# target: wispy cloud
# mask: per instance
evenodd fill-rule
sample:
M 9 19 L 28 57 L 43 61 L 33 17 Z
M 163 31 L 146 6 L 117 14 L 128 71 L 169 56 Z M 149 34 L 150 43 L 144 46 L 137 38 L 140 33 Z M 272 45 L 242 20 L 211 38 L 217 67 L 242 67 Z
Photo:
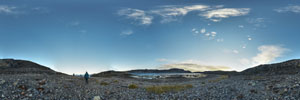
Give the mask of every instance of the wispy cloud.
M 18 13 L 14 10 L 18 7 L 4 5 L 0 5 L 0 15 L 2 13 L 9 14 L 13 14 Z
M 162 23 L 174 21 L 177 21 L 177 17 L 179 17 L 187 15 L 189 12 L 194 11 L 204 11 L 208 9 L 210 7 L 206 5 L 198 5 L 182 6 L 178 6 L 171 5 L 167 6 L 162 6 L 160 9 L 152 10 L 149 12 L 162 16 L 162 19 L 164 20 L 161 21 Z
M 251 24 L 256 27 L 261 28 L 267 27 L 266 26 L 265 22 L 266 24 L 266 19 L 264 18 L 247 18 L 246 21 L 250 24 Z
M 239 50 L 235 49 L 224 49 L 223 52 L 227 54 L 239 54 L 240 53 Z
M 300 13 L 300 6 L 296 5 L 290 5 L 290 6 L 279 8 L 274 10 L 277 12 L 282 13 L 287 12 Z
M 147 15 L 145 11 L 137 9 L 126 8 L 126 9 L 119 10 L 118 14 L 122 16 L 125 16 L 130 19 L 133 19 L 139 22 L 139 24 L 144 25 L 150 25 L 152 22 L 153 17 L 149 15 Z
M 133 34 L 133 31 L 131 30 L 126 30 L 122 31 L 120 35 L 123 36 L 128 36 Z
M 223 9 L 218 9 L 205 12 L 207 13 L 201 14 L 199 15 L 202 16 L 206 17 L 206 18 L 211 20 L 215 22 L 221 21 L 221 19 L 230 17 L 239 16 L 247 15 L 250 11 L 250 8 L 221 8 Z

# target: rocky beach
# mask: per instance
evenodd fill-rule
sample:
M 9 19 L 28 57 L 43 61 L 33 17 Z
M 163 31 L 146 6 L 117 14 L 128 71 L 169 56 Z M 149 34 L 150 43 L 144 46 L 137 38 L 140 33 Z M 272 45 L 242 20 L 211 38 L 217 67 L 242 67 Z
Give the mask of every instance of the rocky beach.
M 3 100 L 296 100 L 300 99 L 300 75 L 298 72 L 300 68 L 300 60 L 293 60 L 281 63 L 268 65 L 263 65 L 240 72 L 234 72 L 230 73 L 226 72 L 219 72 L 214 74 L 214 72 L 201 72 L 207 76 L 196 78 L 174 77 L 167 78 L 149 79 L 136 78 L 130 77 L 130 72 L 104 72 L 92 75 L 87 85 L 83 77 L 69 75 L 57 72 L 40 65 L 28 61 L 7 59 L 3 59 L 0 63 L 1 72 L 0 81 L 0 99 Z

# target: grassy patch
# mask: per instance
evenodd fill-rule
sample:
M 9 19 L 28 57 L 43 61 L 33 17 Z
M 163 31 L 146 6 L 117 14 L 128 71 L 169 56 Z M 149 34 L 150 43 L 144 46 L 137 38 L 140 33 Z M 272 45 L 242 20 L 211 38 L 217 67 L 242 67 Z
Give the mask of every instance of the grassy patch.
M 105 82 L 101 82 L 100 85 L 107 86 L 105 85 L 109 85 L 109 83 Z
M 114 80 L 113 83 L 119 83 L 119 81 L 118 80 Z
M 222 75 L 217 78 L 213 80 L 209 80 L 210 83 L 218 82 L 225 79 L 228 79 L 228 75 Z
M 181 91 L 185 89 L 193 88 L 193 85 L 189 84 L 187 85 L 168 85 L 158 86 L 154 86 L 146 87 L 146 91 L 152 93 L 160 94 L 168 92 L 176 92 Z
M 131 84 L 127 87 L 130 89 L 135 89 L 139 87 L 135 84 Z

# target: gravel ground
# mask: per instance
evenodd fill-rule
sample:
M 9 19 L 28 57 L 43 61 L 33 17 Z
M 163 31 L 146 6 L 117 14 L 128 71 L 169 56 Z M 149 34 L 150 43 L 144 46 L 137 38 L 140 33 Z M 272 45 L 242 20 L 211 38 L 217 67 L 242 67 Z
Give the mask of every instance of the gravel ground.
M 256 76 L 230 76 L 230 77 L 222 75 L 208 75 L 208 77 L 195 79 L 186 79 L 180 78 L 151 80 L 127 78 L 111 77 L 94 77 L 90 78 L 90 83 L 86 84 L 83 78 L 74 76 L 60 75 L 34 74 L 2 74 L 0 77 L 0 100 L 171 100 L 177 99 L 184 100 L 263 100 L 300 100 L 300 74 L 290 75 Z M 149 92 L 144 88 L 151 86 L 172 85 L 185 85 L 188 84 L 194 86 L 191 88 L 184 89 L 180 91 L 168 92 L 160 94 Z M 128 87 L 131 84 L 135 84 L 139 88 L 131 89 Z

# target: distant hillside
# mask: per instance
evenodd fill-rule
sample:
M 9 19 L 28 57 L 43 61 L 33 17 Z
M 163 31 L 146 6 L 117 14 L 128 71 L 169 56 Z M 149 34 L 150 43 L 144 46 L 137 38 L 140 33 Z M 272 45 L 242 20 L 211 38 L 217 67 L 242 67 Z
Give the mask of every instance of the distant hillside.
M 296 74 L 300 72 L 300 59 L 294 59 L 296 60 L 291 60 L 284 62 L 272 64 L 259 65 L 259 66 L 247 69 L 241 72 L 241 74 L 248 75 L 262 75 L 262 74 L 266 75 L 270 75 L 287 74 Z
M 174 68 L 172 69 L 161 70 L 155 69 L 147 69 L 133 70 L 128 71 L 126 72 L 133 73 L 190 73 L 192 72 L 181 69 Z
M 123 77 L 129 77 L 130 75 L 130 74 L 126 72 L 114 71 L 104 71 L 106 72 L 102 72 L 95 74 L 90 75 L 93 77 L 110 77 L 114 76 Z
M 174 68 L 174 69 L 161 70 L 155 69 L 141 69 L 137 70 L 123 71 L 109 71 L 101 72 L 96 74 L 90 75 L 93 77 L 110 77 L 114 76 L 123 77 L 128 77 L 132 74 L 129 73 L 191 73 L 190 71 L 186 71 L 182 69 L 178 69 Z
M 0 59 L 0 74 L 16 74 L 31 73 L 35 73 L 40 74 L 44 73 L 49 74 L 63 74 L 61 73 L 55 72 L 55 71 L 49 68 L 38 64 L 30 61 L 21 60 L 7 59 Z

